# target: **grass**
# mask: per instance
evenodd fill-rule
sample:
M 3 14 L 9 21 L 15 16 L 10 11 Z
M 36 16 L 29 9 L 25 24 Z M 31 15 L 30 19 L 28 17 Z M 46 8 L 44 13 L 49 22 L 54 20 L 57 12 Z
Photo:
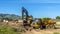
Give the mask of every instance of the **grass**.
M 55 32 L 52 34 L 60 34 L 59 32 Z
M 60 26 L 60 24 L 55 24 L 55 26 Z
M 14 28 L 7 26 L 9 27 L 5 26 L 0 26 L 0 34 L 19 34 L 20 30 L 21 29 L 14 29 Z

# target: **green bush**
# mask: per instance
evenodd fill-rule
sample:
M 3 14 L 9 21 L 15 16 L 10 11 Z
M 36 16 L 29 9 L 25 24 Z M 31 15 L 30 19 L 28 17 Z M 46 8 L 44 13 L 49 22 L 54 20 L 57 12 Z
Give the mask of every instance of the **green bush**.
M 18 34 L 18 32 L 17 32 L 11 27 L 4 26 L 0 26 L 0 34 Z M 17 30 L 18 30 L 18 29 L 17 28 Z

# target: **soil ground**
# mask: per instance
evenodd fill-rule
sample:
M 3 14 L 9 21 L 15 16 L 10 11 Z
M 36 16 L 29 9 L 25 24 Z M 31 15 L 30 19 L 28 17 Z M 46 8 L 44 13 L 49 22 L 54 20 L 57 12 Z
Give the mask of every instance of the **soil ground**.
M 25 33 L 23 32 L 20 34 L 60 34 L 60 26 L 56 26 L 57 29 L 45 29 L 41 30 L 37 29 L 34 30 L 34 29 L 31 31 L 26 31 Z
M 20 34 L 52 34 L 56 33 L 60 34 L 60 26 L 56 26 L 57 29 L 44 29 L 42 30 L 38 29 L 34 29 L 30 31 L 23 32 Z M 21 27 L 21 23 L 14 24 L 16 23 L 9 22 L 8 25 L 14 27 Z M 3 24 L 4 24 L 4 23 L 3 22 Z M 1 24 L 0 23 L 0 25 L 1 25 Z
M 26 33 L 21 33 L 24 34 L 50 34 L 59 33 L 60 34 L 60 29 L 55 29 L 57 30 L 51 29 L 49 30 L 43 30 L 35 31 L 35 30 L 24 32 Z

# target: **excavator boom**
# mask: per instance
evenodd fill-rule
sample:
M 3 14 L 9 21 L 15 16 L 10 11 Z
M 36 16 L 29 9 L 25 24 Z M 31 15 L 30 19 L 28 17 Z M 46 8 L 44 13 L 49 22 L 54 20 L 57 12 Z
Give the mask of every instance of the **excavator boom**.
M 24 19 L 24 16 L 26 16 L 26 18 L 29 17 L 28 12 L 23 6 L 22 9 L 22 19 Z M 24 14 L 25 14 L 25 15 L 24 15 Z

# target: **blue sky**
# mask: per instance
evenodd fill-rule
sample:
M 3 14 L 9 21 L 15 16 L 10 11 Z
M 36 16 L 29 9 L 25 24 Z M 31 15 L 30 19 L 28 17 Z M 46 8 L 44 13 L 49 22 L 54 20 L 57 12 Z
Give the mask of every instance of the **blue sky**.
M 0 13 L 7 14 L 14 14 L 22 16 L 21 15 L 21 7 L 23 6 L 28 10 L 29 14 L 29 15 L 33 15 L 33 17 L 41 18 L 45 17 L 49 17 L 54 18 L 57 16 L 60 16 L 60 0 L 0 0 Z
M 43 18 L 44 17 L 48 17 L 55 18 L 56 16 L 60 16 L 60 0 L 22 0 L 22 4 L 29 12 L 30 15 L 31 13 L 34 17 L 38 17 L 39 19 L 39 17 Z
M 0 13 L 7 14 L 13 14 L 20 15 L 21 7 L 20 3 L 21 4 L 23 3 L 19 0 L 0 0 Z

